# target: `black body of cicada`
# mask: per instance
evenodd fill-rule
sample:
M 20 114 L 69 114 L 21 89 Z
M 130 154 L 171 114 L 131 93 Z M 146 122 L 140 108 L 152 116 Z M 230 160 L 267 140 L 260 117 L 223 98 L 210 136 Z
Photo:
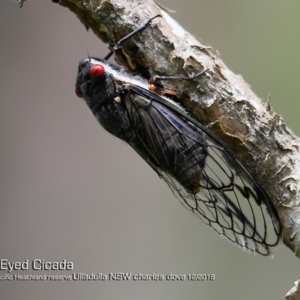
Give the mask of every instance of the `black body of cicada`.
M 281 237 L 281 226 L 276 209 L 263 189 L 250 174 L 223 142 L 205 127 L 190 116 L 180 107 L 167 98 L 159 95 L 148 90 L 146 80 L 128 75 L 122 68 L 96 58 L 86 58 L 79 63 L 76 90 L 77 95 L 83 98 L 99 122 L 107 131 L 128 143 L 167 183 L 173 192 L 180 200 L 183 205 L 199 217 L 206 224 L 211 227 L 219 234 L 226 237 L 241 248 L 267 256 L 271 254 L 270 247 L 277 245 Z

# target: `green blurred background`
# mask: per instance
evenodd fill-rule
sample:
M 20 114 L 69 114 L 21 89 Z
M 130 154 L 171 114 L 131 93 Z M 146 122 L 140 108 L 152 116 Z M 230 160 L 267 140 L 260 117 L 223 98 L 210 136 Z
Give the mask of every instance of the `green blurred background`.
M 73 14 L 66 9 L 48 1 L 27 0 L 22 10 L 11 0 L 1 2 L 0 53 L 0 137 L 1 141 L 0 178 L 0 259 L 15 261 L 42 259 L 49 261 L 60 261 L 64 259 L 74 262 L 74 271 L 40 272 L 14 272 L 25 274 L 54 274 L 127 272 L 169 274 L 214 273 L 217 279 L 212 282 L 133 282 L 96 281 L 92 282 L 39 282 L 0 281 L 2 299 L 138 299 L 282 299 L 300 273 L 298 259 L 283 245 L 274 251 L 275 259 L 270 259 L 245 253 L 204 227 L 199 220 L 182 208 L 167 187 L 154 173 L 128 146 L 109 135 L 99 126 L 82 101 L 74 95 L 74 86 L 78 61 L 85 56 L 105 56 L 108 47 L 83 27 Z M 300 42 L 300 1 L 265 0 L 261 1 L 216 0 L 178 1 L 159 1 L 177 13 L 172 16 L 197 38 L 217 49 L 228 67 L 245 78 L 255 92 L 265 101 L 271 93 L 271 103 L 275 111 L 284 117 L 287 124 L 296 134 L 300 134 L 297 124 L 299 120 L 298 81 Z

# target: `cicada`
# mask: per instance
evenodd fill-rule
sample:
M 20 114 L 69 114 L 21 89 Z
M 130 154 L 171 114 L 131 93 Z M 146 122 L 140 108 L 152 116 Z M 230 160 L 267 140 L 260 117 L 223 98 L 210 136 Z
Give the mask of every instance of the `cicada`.
M 111 64 L 107 60 L 111 53 L 102 59 L 88 57 L 79 62 L 76 84 L 76 94 L 84 99 L 90 109 L 102 127 L 113 135 L 129 144 L 168 185 L 184 206 L 220 235 L 225 237 L 243 249 L 266 256 L 271 255 L 271 248 L 277 245 L 281 238 L 281 226 L 278 214 L 272 202 L 265 191 L 222 140 L 221 140 L 206 127 L 193 118 L 178 104 L 162 93 L 163 88 L 161 84 L 158 89 L 149 89 L 148 81 L 140 76 L 131 76 L 124 67 Z M 126 57 L 120 48 L 121 43 L 147 27 L 151 20 L 121 40 L 115 48 L 117 55 Z

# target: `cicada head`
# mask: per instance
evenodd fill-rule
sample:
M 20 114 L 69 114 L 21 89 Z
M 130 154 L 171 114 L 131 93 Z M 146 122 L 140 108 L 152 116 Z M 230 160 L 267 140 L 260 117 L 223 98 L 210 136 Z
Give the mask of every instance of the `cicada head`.
M 93 111 L 108 101 L 113 97 L 116 96 L 116 91 L 114 81 L 110 74 L 106 72 L 106 63 L 99 59 L 91 58 L 85 58 L 79 62 L 78 71 L 75 87 L 75 92 L 78 97 L 82 97 L 90 108 Z

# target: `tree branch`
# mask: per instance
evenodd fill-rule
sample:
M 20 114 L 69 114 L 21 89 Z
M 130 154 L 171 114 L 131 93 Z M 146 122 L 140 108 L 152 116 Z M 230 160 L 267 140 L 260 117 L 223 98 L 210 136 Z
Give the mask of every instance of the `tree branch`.
M 290 290 L 285 296 L 285 300 L 299 300 L 300 298 L 300 281 L 299 277 L 295 283 L 294 281 L 294 285 Z
M 265 105 L 250 89 L 241 76 L 233 74 L 225 65 L 219 57 L 213 53 L 212 49 L 203 45 L 176 23 L 163 8 L 151 0 L 146 1 L 140 0 L 60 0 L 60 4 L 72 10 L 87 28 L 91 28 L 96 35 L 106 43 L 117 41 L 158 13 L 162 14 L 163 19 L 156 19 L 145 31 L 124 43 L 123 48 L 129 56 L 134 58 L 138 71 L 143 74 L 172 75 L 190 76 L 204 69 L 210 69 L 206 76 L 201 77 L 197 81 L 176 81 L 168 82 L 167 88 L 182 92 L 182 104 L 192 116 L 205 125 L 226 143 L 268 193 L 278 211 L 283 228 L 283 241 L 300 259 L 300 236 L 299 232 L 300 220 L 299 211 L 300 167 L 299 140 L 286 126 L 282 118 L 273 111 L 269 103 Z

